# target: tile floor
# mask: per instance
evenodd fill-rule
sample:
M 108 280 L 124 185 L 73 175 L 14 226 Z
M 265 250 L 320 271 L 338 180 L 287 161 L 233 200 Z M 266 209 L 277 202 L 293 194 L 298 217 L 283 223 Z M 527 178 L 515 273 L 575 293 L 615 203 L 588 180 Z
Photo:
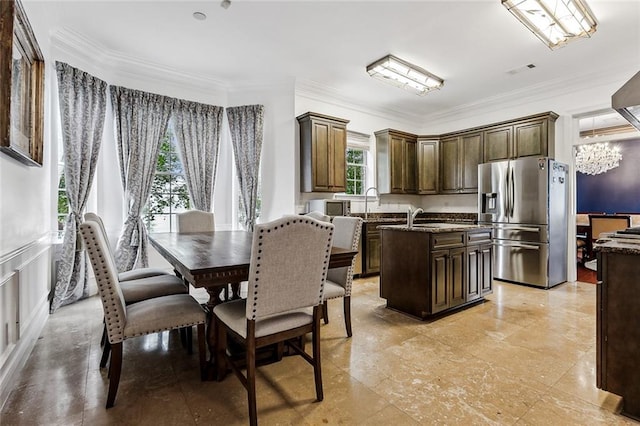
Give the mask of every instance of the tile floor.
M 548 425 L 639 424 L 616 413 L 621 399 L 595 388 L 595 284 L 567 283 L 548 291 L 496 282 L 494 293 L 482 304 L 432 322 L 422 322 L 386 309 L 384 301 L 378 297 L 378 278 L 355 280 L 352 302 L 354 338 L 345 338 L 340 300 L 330 301 L 330 324 L 322 327 L 324 402 L 315 403 L 312 368 L 298 357 L 288 357 L 282 362 L 258 369 L 258 414 L 261 424 L 329 425 L 496 424 Z M 98 368 L 100 355 L 101 307 L 99 299 L 95 297 L 61 309 L 51 316 L 14 389 L 1 412 L 0 425 L 92 425 L 111 424 L 160 425 L 204 424 L 230 425 L 247 423 L 246 393 L 238 380 L 231 374 L 222 382 L 199 382 L 196 355 L 188 356 L 180 345 L 178 333 L 163 333 L 126 342 L 122 377 L 115 407 L 106 411 L 104 407 L 108 382 L 106 371 Z

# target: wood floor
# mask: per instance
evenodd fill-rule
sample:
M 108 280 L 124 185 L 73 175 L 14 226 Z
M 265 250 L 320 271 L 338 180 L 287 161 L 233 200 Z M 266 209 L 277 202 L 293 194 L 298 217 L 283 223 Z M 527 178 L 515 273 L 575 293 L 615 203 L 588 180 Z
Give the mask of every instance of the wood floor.
M 577 272 L 577 280 L 583 282 L 589 283 L 596 284 L 597 280 L 597 272 L 584 267 L 582 264 L 578 263 Z

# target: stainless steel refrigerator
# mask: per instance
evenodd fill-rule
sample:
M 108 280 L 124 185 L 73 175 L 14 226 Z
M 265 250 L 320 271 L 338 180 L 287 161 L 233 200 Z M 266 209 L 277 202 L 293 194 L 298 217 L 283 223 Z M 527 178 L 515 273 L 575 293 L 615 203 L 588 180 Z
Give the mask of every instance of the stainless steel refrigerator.
M 480 164 L 478 168 L 479 187 L 478 194 L 478 223 L 494 225 L 493 258 L 494 278 L 539 287 L 548 288 L 567 281 L 567 222 L 568 166 L 546 157 L 527 157 L 519 159 Z

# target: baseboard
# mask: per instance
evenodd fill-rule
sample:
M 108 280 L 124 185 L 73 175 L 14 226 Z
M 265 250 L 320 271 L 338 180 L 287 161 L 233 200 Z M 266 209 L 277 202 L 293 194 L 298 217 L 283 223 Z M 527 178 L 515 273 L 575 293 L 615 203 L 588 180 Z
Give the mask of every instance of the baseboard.
M 48 318 L 49 304 L 46 295 L 40 303 L 27 328 L 23 332 L 19 340 L 6 361 L 2 366 L 2 371 L 0 371 L 0 407 L 3 407 L 15 385 L 18 375 L 24 366 L 40 335 Z

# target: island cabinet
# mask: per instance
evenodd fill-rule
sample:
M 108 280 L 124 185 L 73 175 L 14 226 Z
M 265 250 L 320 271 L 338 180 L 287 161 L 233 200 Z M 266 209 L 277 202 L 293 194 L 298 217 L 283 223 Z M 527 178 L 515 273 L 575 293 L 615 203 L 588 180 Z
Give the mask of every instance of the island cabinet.
M 438 193 L 439 175 L 439 138 L 423 136 L 417 139 L 417 153 L 418 175 L 418 194 L 434 194 Z
M 558 115 L 552 112 L 522 118 L 517 120 L 495 124 L 487 127 L 483 130 L 484 146 L 483 158 L 485 162 L 496 161 L 531 156 L 553 156 L 555 136 L 555 122 Z
M 301 180 L 300 184 L 302 192 L 344 192 L 346 188 L 346 144 L 347 134 L 346 125 L 350 121 L 334 117 L 309 112 L 298 117 L 300 132 L 300 160 Z
M 456 134 L 452 134 L 444 135 L 440 140 L 440 193 L 473 193 L 478 191 L 478 164 L 483 163 L 483 133 L 479 131 Z
M 636 242 L 625 243 L 618 240 L 613 240 L 593 247 L 597 254 L 597 267 L 598 279 L 596 295 L 596 387 L 613 393 L 622 397 L 622 413 L 640 421 L 640 370 L 638 366 L 640 358 L 640 283 L 637 278 L 640 274 L 640 245 Z
M 376 143 L 377 190 L 382 194 L 417 194 L 417 135 L 390 129 L 375 132 Z
M 424 319 L 482 301 L 485 295 L 491 292 L 492 271 L 491 266 L 491 228 L 476 225 L 440 224 L 424 224 L 408 228 L 404 226 L 381 226 L 382 250 L 382 258 L 380 276 L 380 295 L 387 300 L 387 307 L 419 318 Z

